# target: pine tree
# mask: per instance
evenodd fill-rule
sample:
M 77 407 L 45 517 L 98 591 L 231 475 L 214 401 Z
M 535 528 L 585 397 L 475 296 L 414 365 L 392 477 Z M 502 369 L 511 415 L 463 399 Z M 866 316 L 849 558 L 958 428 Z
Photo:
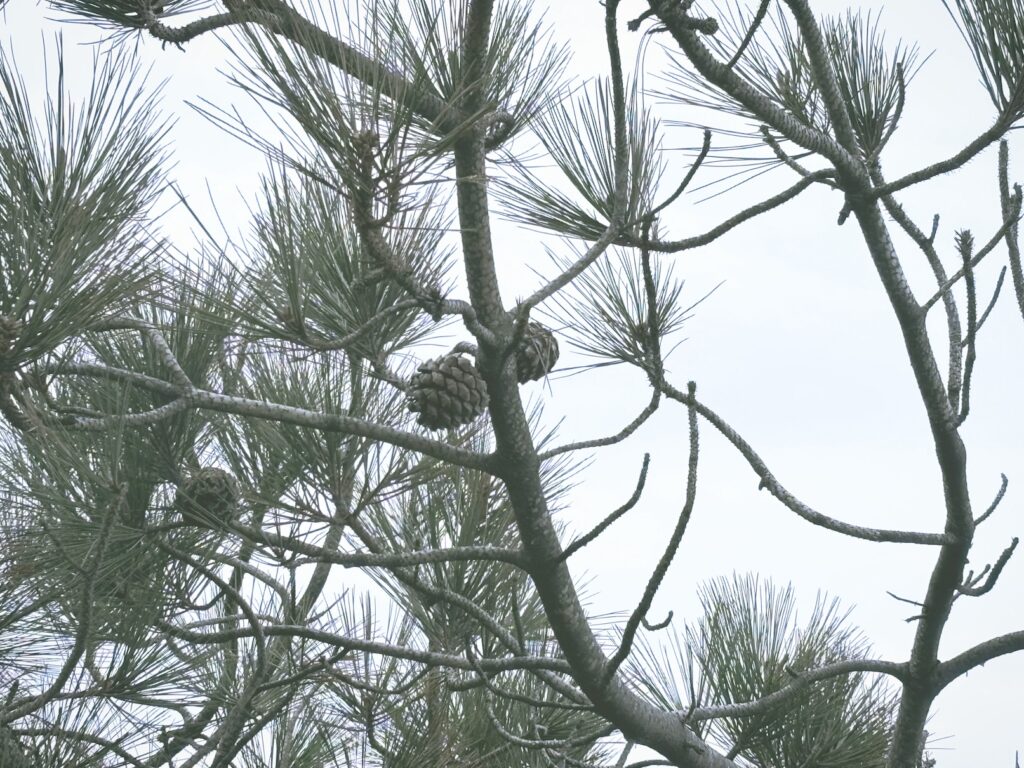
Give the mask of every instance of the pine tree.
M 941 0 L 971 51 L 997 116 L 979 137 L 950 158 L 892 181 L 883 174 L 883 151 L 900 124 L 919 57 L 915 47 L 886 45 L 879 24 L 864 14 L 818 19 L 808 1 L 648 0 L 628 19 L 618 0 L 579 1 L 580 12 L 605 18 L 608 73 L 575 89 L 563 77 L 567 51 L 526 0 L 369 0 L 349 7 L 256 0 L 48 0 L 51 9 L 109 33 L 84 94 L 68 89 L 59 47 L 45 98 L 30 96 L 11 55 L 0 55 L 0 574 L 0 766 L 173 766 L 602 768 L 606 766 L 915 768 L 931 765 L 926 720 L 943 688 L 987 661 L 1024 648 L 1024 631 L 1009 632 L 942 660 L 938 648 L 956 600 L 990 592 L 1016 548 L 1017 538 L 984 571 L 965 573 L 977 525 L 996 510 L 1007 484 L 983 513 L 969 493 L 963 425 L 969 417 L 978 335 L 1001 290 L 1005 266 L 988 304 L 979 304 L 978 262 L 1003 250 L 1023 319 L 1024 280 L 1018 240 L 1021 188 L 1010 184 L 1007 135 L 1024 118 L 1024 1 Z M 938 459 L 946 507 L 937 532 L 859 527 L 814 510 L 786 489 L 736 429 L 666 371 L 669 341 L 691 314 L 673 255 L 704 246 L 816 187 L 842 193 L 839 223 L 858 230 L 897 320 Z M 793 591 L 749 575 L 704 584 L 699 615 L 655 621 L 650 609 L 695 512 L 701 424 L 724 436 L 783 507 L 824 530 L 878 544 L 925 545 L 936 553 L 904 661 L 880 660 L 830 597 L 800 620 Z M 239 62 L 234 82 L 292 130 L 266 137 L 228 109 L 208 111 L 212 122 L 267 154 L 246 240 L 227 248 L 211 235 L 188 257 L 155 233 L 173 158 L 158 94 L 131 54 L 131 40 L 182 47 L 222 34 Z M 648 477 L 646 457 L 632 496 L 590 532 L 574 537 L 559 521 L 587 452 L 627 440 L 667 405 L 688 416 L 686 489 L 673 531 L 651 533 L 658 550 L 642 598 L 611 624 L 587 613 L 582 586 L 566 562 L 636 508 Z M 620 363 L 639 371 L 650 388 L 650 402 L 617 434 L 566 444 L 525 396 L 554 372 L 566 347 L 604 364 Z M 980 246 L 962 229 L 948 256 L 897 201 L 903 191 L 960 168 L 997 142 L 1000 228 Z M 667 99 L 708 112 L 713 122 L 679 183 L 667 188 L 656 101 L 622 61 L 620 36 L 655 36 L 672 54 Z M 693 236 L 664 235 L 689 184 L 718 157 L 755 172 L 767 163 L 800 177 L 792 186 Z M 551 236 L 553 256 L 533 292 L 510 306 L 502 297 L 491 227 L 495 214 Z M 924 255 L 935 277 L 926 300 L 912 292 L 892 235 L 898 228 Z M 941 307 L 950 336 L 943 350 L 927 332 L 926 312 Z M 741 147 L 715 148 L 713 138 L 739 134 Z

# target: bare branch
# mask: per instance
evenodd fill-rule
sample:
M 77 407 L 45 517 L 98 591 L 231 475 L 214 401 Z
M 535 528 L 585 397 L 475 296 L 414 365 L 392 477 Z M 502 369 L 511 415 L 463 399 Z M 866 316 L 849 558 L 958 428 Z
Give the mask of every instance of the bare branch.
M 635 636 L 642 622 L 645 618 L 680 545 L 692 513 L 695 500 L 699 451 L 699 436 L 696 410 L 691 406 L 688 413 L 690 450 L 689 455 L 685 502 L 666 547 L 649 580 L 639 603 L 627 621 L 618 650 L 609 660 L 605 668 L 603 682 L 604 686 L 614 676 L 619 667 L 629 656 Z M 688 394 L 691 402 L 695 402 L 696 385 L 691 381 L 688 386 Z
M 635 490 L 627 502 L 615 510 L 586 534 L 572 542 L 560 555 L 559 560 L 564 561 L 596 539 L 610 526 L 623 515 L 634 507 L 641 497 L 645 484 L 650 461 L 650 454 L 645 454 L 640 474 Z
M 957 425 L 963 424 L 969 415 L 971 386 L 974 366 L 976 359 L 976 337 L 978 324 L 977 317 L 977 300 L 974 273 L 971 261 L 971 251 L 973 247 L 973 239 L 968 231 L 962 231 L 957 234 L 957 245 L 962 257 L 966 288 L 967 300 L 967 332 L 965 340 L 967 351 L 964 364 L 963 381 Z
M 690 168 L 674 191 L 662 202 L 636 220 L 625 224 L 622 229 L 627 231 L 637 224 L 653 222 L 658 214 L 675 202 L 686 189 L 707 157 L 711 147 L 711 133 L 710 129 L 705 129 L 703 135 L 702 146 Z
M 924 255 L 934 275 L 941 292 L 949 279 L 934 245 L 934 241 L 938 218 L 934 218 L 931 236 L 926 236 L 894 198 L 888 195 L 882 195 L 880 199 L 887 211 L 908 236 L 915 242 Z M 958 308 L 953 293 L 947 289 L 941 293 L 947 322 L 947 334 L 949 358 L 946 386 L 952 408 L 958 406 L 962 379 L 961 328 Z M 880 170 L 876 167 L 872 174 L 872 181 L 878 185 L 884 184 L 884 179 Z
M 994 499 L 984 513 L 974 520 L 974 525 L 978 526 L 994 513 L 1004 496 L 1008 486 L 1008 479 L 1005 474 L 1001 474 L 1001 485 Z
M 761 0 L 760 4 L 743 39 L 736 52 L 726 65 L 730 69 L 736 65 L 743 55 L 753 38 L 764 19 L 770 6 L 771 0 Z
M 985 245 L 972 257 L 970 266 L 975 269 L 983 258 L 988 255 L 1011 228 L 1016 225 L 1021 213 L 1021 205 L 1022 197 L 1019 191 L 1015 194 L 1012 204 L 1009 217 L 1004 218 L 1002 226 Z M 923 311 L 927 312 L 943 295 L 965 275 L 965 271 L 962 267 L 942 285 L 938 292 L 921 305 Z
M 1002 137 L 1012 125 L 1013 121 L 1012 117 L 1004 113 L 998 116 L 994 124 L 965 147 L 950 158 L 933 164 L 875 189 L 874 194 L 878 196 L 894 193 L 922 182 L 955 170 L 963 166 L 991 144 Z
M 571 443 L 553 448 L 540 454 L 539 458 L 543 461 L 565 453 L 592 448 L 604 447 L 621 442 L 630 436 L 656 412 L 660 403 L 661 394 L 660 390 L 655 390 L 652 394 L 651 400 L 638 416 L 614 435 Z
M 798 673 L 793 681 L 782 688 L 756 701 L 696 708 L 687 711 L 687 721 L 698 722 L 728 717 L 749 717 L 767 712 L 789 700 L 814 683 L 841 676 L 857 673 L 872 673 L 885 674 L 900 680 L 904 680 L 907 673 L 907 664 L 876 660 L 852 659 L 830 664 L 811 670 Z
M 675 253 L 700 247 L 709 244 L 746 221 L 773 209 L 787 202 L 815 183 L 835 176 L 832 170 L 821 170 L 809 174 L 792 186 L 780 193 L 759 203 L 749 207 L 702 234 L 675 241 L 651 241 L 648 246 L 652 252 Z M 641 243 L 638 239 L 632 236 L 623 235 L 616 239 L 616 244 L 638 247 Z
M 703 404 L 692 399 L 666 382 L 662 382 L 662 388 L 666 395 L 689 407 L 690 405 L 736 447 L 760 478 L 760 486 L 767 489 L 788 508 L 809 522 L 829 530 L 869 541 L 897 543 L 908 543 L 937 546 L 947 543 L 948 537 L 944 534 L 911 532 L 907 531 L 869 528 L 845 523 L 816 511 L 793 496 L 774 476 L 760 457 L 744 439 L 716 413 Z
M 1001 210 L 1004 221 L 1013 219 L 1013 223 L 1005 230 L 1005 238 L 1009 255 L 1009 263 L 1019 310 L 1024 320 L 1024 273 L 1018 236 L 1018 218 L 1020 214 L 1021 191 L 1019 185 L 1014 185 L 1014 192 L 1012 197 L 1008 178 L 1009 168 L 1009 157 L 1008 142 L 1004 139 L 1000 141 L 998 172 Z
M 787 153 L 776 138 L 771 133 L 771 128 L 767 125 L 761 125 L 759 129 L 765 142 L 772 150 L 776 157 L 802 177 L 807 177 L 811 175 L 810 171 L 798 162 L 798 160 Z M 835 182 L 827 178 L 821 180 L 821 183 L 833 188 L 837 187 Z M 812 153 L 803 153 L 800 157 L 804 157 Z
M 987 305 L 980 318 L 978 319 L 976 333 L 980 331 L 997 303 L 1004 281 L 1007 271 L 1007 266 L 1002 266 L 991 297 Z M 966 339 L 962 339 L 962 345 L 966 345 Z
M 1003 551 L 992 566 L 985 569 L 979 579 L 987 573 L 987 578 L 980 585 L 971 583 L 972 579 L 968 578 L 967 582 L 958 588 L 958 593 L 969 596 L 980 596 L 985 594 L 993 588 L 1003 569 L 1013 553 L 1018 543 L 1018 538 L 1014 537 L 1011 542 Z
M 1001 656 L 1024 650 L 1024 630 L 1005 634 L 980 643 L 940 664 L 936 672 L 936 687 L 940 690 L 971 670 Z

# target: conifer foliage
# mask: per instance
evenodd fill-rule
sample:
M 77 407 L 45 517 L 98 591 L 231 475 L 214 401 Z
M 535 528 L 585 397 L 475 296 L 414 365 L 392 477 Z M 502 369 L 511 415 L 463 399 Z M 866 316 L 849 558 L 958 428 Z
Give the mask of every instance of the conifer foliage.
M 926 726 L 937 697 L 950 683 L 996 657 L 1024 649 L 1024 631 L 1010 631 L 949 657 L 938 652 L 951 613 L 995 588 L 1018 539 L 978 574 L 966 568 L 980 524 L 998 509 L 1007 480 L 993 501 L 971 498 L 965 437 L 980 336 L 1008 271 L 1023 320 L 1024 280 L 1018 236 L 1022 192 L 1010 176 L 1008 135 L 1024 115 L 1024 0 L 935 0 L 961 32 L 995 111 L 977 138 L 949 158 L 891 180 L 884 172 L 886 148 L 912 103 L 917 47 L 886 41 L 880 20 L 856 13 L 820 19 L 809 0 L 571 0 L 604 24 L 608 71 L 581 85 L 565 76 L 573 30 L 550 29 L 529 0 L 46 0 L 50 12 L 107 36 L 81 91 L 67 83 L 62 49 L 51 45 L 46 93 L 29 93 L 14 57 L 0 48 L 0 684 L 0 765 L 4 768 L 266 768 L 600 768 L 665 765 L 687 768 L 918 768 L 933 765 Z M 946 508 L 928 531 L 859 527 L 812 508 L 781 483 L 746 439 L 665 366 L 698 299 L 684 294 L 680 255 L 758 221 L 813 187 L 840 191 L 839 223 L 857 229 L 892 307 L 934 445 Z M 649 615 L 695 514 L 701 429 L 718 432 L 786 510 L 834 535 L 935 553 L 914 602 L 913 641 L 898 660 L 879 659 L 836 601 L 824 597 L 801 619 L 793 591 L 752 575 L 710 580 L 699 588 L 701 611 L 660 621 Z M 218 35 L 235 61 L 229 80 L 281 128 L 268 136 L 229 105 L 202 105 L 211 126 L 266 153 L 266 169 L 242 237 L 216 238 L 172 182 L 175 154 L 167 105 L 132 53 L 138 45 L 190 49 Z M 638 507 L 648 478 L 648 455 L 630 499 L 586 533 L 572 525 L 573 488 L 590 452 L 633 439 L 639 427 L 673 409 L 685 416 L 686 483 L 673 526 L 650 532 L 643 593 L 610 619 L 589 613 L 580 576 L 567 561 Z M 925 232 L 898 201 L 903 191 L 959 168 L 998 144 L 993 200 L 1001 225 L 983 238 L 961 229 L 950 245 Z M 558 397 L 561 368 L 599 379 L 611 363 L 630 368 L 650 390 L 616 433 L 567 443 L 534 403 Z M 793 183 L 699 232 L 678 231 L 690 183 L 720 162 L 752 174 L 773 166 Z M 510 306 L 503 297 L 495 221 L 545 235 L 532 289 Z M 666 101 L 710 120 L 688 168 L 669 167 L 659 107 Z M 202 236 L 196 246 L 164 239 L 158 213 L 169 199 L 195 216 Z M 622 38 L 657 40 L 664 65 L 656 86 L 619 51 Z M 924 256 L 935 280 L 912 291 L 902 260 Z M 994 287 L 975 274 L 982 259 L 1007 261 Z M 943 313 L 948 339 L 930 336 L 927 312 Z

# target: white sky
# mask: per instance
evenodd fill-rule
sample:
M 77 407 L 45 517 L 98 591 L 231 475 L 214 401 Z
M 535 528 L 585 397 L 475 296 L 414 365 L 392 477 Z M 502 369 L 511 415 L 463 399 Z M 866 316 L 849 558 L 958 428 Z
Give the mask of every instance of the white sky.
M 694 378 L 700 396 L 750 442 L 790 491 L 822 512 L 853 523 L 939 532 L 943 527 L 942 491 L 929 433 L 897 327 L 854 221 L 837 228 L 838 194 L 816 189 L 703 249 L 677 256 L 690 301 L 725 281 L 683 330 L 687 339 L 669 361 L 672 380 L 681 387 Z M 655 620 L 673 608 L 677 626 L 694 612 L 696 585 L 703 579 L 738 571 L 756 571 L 782 584 L 791 581 L 806 604 L 820 588 L 855 607 L 853 619 L 873 641 L 880 657 L 905 660 L 914 627 L 904 622 L 911 607 L 885 596 L 887 590 L 913 599 L 923 596 L 935 553 L 931 548 L 865 543 L 811 527 L 757 488 L 757 478 L 738 454 L 704 423 L 696 511 L 680 552 L 651 613 Z M 596 614 L 628 610 L 636 600 L 682 503 L 686 459 L 685 410 L 670 404 L 629 442 L 601 453 L 583 476 L 565 518 L 573 530 L 585 530 L 631 494 L 644 450 L 652 453 L 651 477 L 641 505 L 574 560 Z M 890 179 L 948 156 L 989 126 L 994 115 L 963 42 L 939 0 L 815 1 L 817 11 L 831 14 L 852 6 L 879 12 L 890 39 L 917 42 L 929 59 L 911 85 L 902 125 L 882 158 Z M 1011 482 L 1000 512 L 978 530 L 972 567 L 991 562 L 1020 529 L 1024 477 L 1024 411 L 1018 401 L 1024 370 L 1024 325 L 1016 313 L 1009 277 L 1001 300 L 980 338 L 971 417 L 964 428 L 976 512 L 985 510 L 1005 471 Z M 213 37 L 190 43 L 183 53 L 144 37 L 140 51 L 158 78 L 169 78 L 161 108 L 178 118 L 172 133 L 176 164 L 173 176 L 203 211 L 207 183 L 231 231 L 244 229 L 245 206 L 264 163 L 254 154 L 190 109 L 185 101 L 247 106 L 219 71 L 228 59 Z M 1024 654 L 993 662 L 950 687 L 939 697 L 930 727 L 939 768 L 1010 767 L 1015 749 L 1024 750 L 1021 698 Z M 935 212 L 943 216 L 937 243 L 948 267 L 957 263 L 952 241 L 955 229 L 970 228 L 981 243 L 991 236 L 999 217 L 994 146 L 959 172 L 899 196 L 909 214 L 926 230 Z M 615 432 L 638 412 L 649 397 L 640 374 L 617 369 L 599 371 L 532 386 L 552 417 L 563 416 L 566 440 Z M 47 9 L 17 0 L 8 8 L 0 46 L 13 50 L 31 88 L 42 88 L 42 43 L 62 28 L 72 82 L 89 76 L 91 50 L 78 44 L 101 38 L 95 29 L 50 22 Z M 946 657 L 995 634 L 1024 628 L 1024 578 L 1018 554 L 992 594 L 958 601 L 943 639 Z M 794 182 L 790 173 L 783 170 L 700 205 L 700 193 L 686 196 L 662 219 L 673 238 L 702 232 L 732 212 Z M 571 69 L 583 78 L 605 72 L 601 7 L 591 0 L 548 0 L 556 39 L 570 39 L 576 53 Z M 546 266 L 537 238 L 502 223 L 496 243 L 506 303 L 528 292 L 535 279 L 525 266 Z M 897 235 L 904 262 L 920 298 L 934 291 L 925 260 L 911 243 Z M 978 269 L 979 300 L 985 302 L 1006 255 L 1000 248 Z M 668 128 L 665 147 L 699 144 L 698 131 Z M 184 248 L 189 242 L 185 218 L 174 214 L 165 225 Z M 701 120 L 691 109 L 658 107 L 665 119 Z M 1024 168 L 1024 148 L 1024 141 L 1012 138 L 1011 168 Z M 945 328 L 936 309 L 933 335 L 942 356 Z M 626 1 L 621 17 L 636 15 L 646 4 Z M 673 154 L 669 167 L 685 170 L 685 159 Z

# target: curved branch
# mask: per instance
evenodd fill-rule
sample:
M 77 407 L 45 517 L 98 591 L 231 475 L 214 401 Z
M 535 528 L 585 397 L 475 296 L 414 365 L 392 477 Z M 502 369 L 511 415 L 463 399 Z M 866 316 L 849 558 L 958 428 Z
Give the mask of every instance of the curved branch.
M 560 562 L 566 560 L 573 554 L 586 546 L 600 536 L 604 531 L 624 514 L 633 508 L 641 497 L 645 484 L 650 461 L 650 453 L 644 455 L 643 463 L 635 490 L 627 502 L 615 510 L 586 534 L 578 538 L 565 548 L 559 558 Z
M 996 495 L 984 513 L 974 520 L 974 525 L 978 526 L 995 512 L 1002 500 L 1006 492 L 1008 485 L 1008 479 L 1005 474 L 1001 474 L 1001 485 Z
M 659 588 L 678 550 L 691 516 L 695 500 L 699 451 L 699 437 L 696 411 L 692 404 L 688 410 L 689 438 L 689 457 L 685 501 L 667 545 L 649 580 L 639 603 L 627 621 L 619 648 L 609 661 L 604 672 L 603 683 L 607 684 L 619 667 L 629 656 L 635 636 L 640 626 L 644 622 Z M 687 386 L 691 403 L 695 402 L 696 385 L 692 382 Z
M 365 83 L 371 84 L 392 101 L 409 106 L 421 117 L 433 123 L 440 132 L 452 131 L 465 124 L 465 116 L 458 109 L 404 78 L 400 73 L 389 68 L 316 26 L 280 0 L 259 0 L 258 7 L 250 0 L 248 3 L 231 3 L 237 7 L 224 14 L 217 14 L 174 29 L 157 21 L 149 26 L 150 33 L 159 40 L 179 46 L 205 33 L 230 26 L 248 23 L 255 23 L 318 56 L 347 74 Z
M 592 448 L 603 447 L 616 444 L 629 437 L 655 413 L 659 406 L 661 395 L 660 390 L 655 389 L 650 402 L 633 420 L 614 435 L 566 444 L 552 449 L 539 454 L 539 459 L 543 461 L 568 452 Z
M 1004 114 L 999 116 L 993 125 L 960 151 L 946 160 L 941 161 L 909 174 L 897 180 L 876 188 L 872 194 L 878 196 L 893 193 L 943 174 L 953 171 L 963 166 L 992 143 L 1000 138 L 1009 130 L 1013 122 L 1012 117 Z
M 913 532 L 898 530 L 867 528 L 842 522 L 816 511 L 796 498 L 777 480 L 757 453 L 739 434 L 711 409 L 663 381 L 661 385 L 667 396 L 687 406 L 691 406 L 733 444 L 761 479 L 761 487 L 765 488 L 788 508 L 807 521 L 829 530 L 856 538 L 876 542 L 905 543 L 938 546 L 948 543 L 948 537 L 944 534 Z
M 767 212 L 793 199 L 812 184 L 834 177 L 834 171 L 824 169 L 809 174 L 787 189 L 736 214 L 703 234 L 689 237 L 678 241 L 650 241 L 646 246 L 652 251 L 663 253 L 675 253 L 700 247 L 712 242 L 748 220 Z M 621 236 L 616 240 L 616 244 L 637 247 L 641 246 L 641 240 L 632 236 Z
M 697 722 L 727 717 L 748 717 L 764 713 L 792 698 L 813 683 L 844 675 L 855 673 L 874 673 L 890 675 L 901 681 L 905 678 L 907 671 L 907 664 L 878 660 L 853 659 L 834 663 L 812 670 L 799 673 L 794 681 L 774 692 L 755 701 L 698 708 L 682 711 L 688 722 Z
M 971 583 L 971 579 L 966 583 L 958 588 L 959 593 L 970 596 L 981 596 L 990 591 L 995 585 L 1002 571 L 1018 545 L 1019 539 L 1015 536 L 1009 545 L 1004 549 L 991 568 L 987 566 L 982 575 L 987 571 L 987 577 L 984 582 L 979 585 Z
M 1024 650 L 1024 630 L 1005 634 L 980 643 L 971 648 L 944 662 L 940 663 L 936 673 L 936 689 L 940 690 L 971 670 L 1001 656 Z
M 1009 255 L 1009 262 L 1018 306 L 1022 319 L 1024 319 L 1024 266 L 1022 262 L 1018 233 L 1018 226 L 1016 220 L 1006 231 L 1005 237 Z M 1013 198 L 1010 192 L 1009 175 L 1009 156 L 1008 143 L 1004 138 L 1000 144 L 998 166 L 998 178 L 1001 210 L 1004 220 L 1008 220 L 1013 209 Z M 1020 196 L 1019 186 L 1016 186 L 1017 200 Z
M 234 523 L 230 529 L 255 542 L 288 550 L 308 557 L 314 560 L 333 563 L 345 567 L 378 567 L 383 568 L 406 567 L 431 563 L 485 561 L 506 563 L 524 568 L 526 564 L 521 551 L 491 546 L 467 546 L 415 551 L 383 553 L 363 552 L 345 553 L 322 548 L 293 537 L 277 534 Z
M 299 637 L 319 642 L 330 646 L 422 663 L 432 666 L 474 671 L 476 667 L 462 656 L 428 651 L 355 637 L 343 636 L 302 625 L 273 624 L 260 626 L 260 630 L 265 637 Z M 568 663 L 559 659 L 535 656 L 509 656 L 511 657 L 477 659 L 475 663 L 488 672 L 501 672 L 517 670 L 543 670 L 565 674 L 571 672 Z M 212 632 L 192 632 L 161 621 L 157 625 L 162 631 L 175 638 L 199 645 L 212 645 L 254 636 L 253 629 L 242 628 Z

